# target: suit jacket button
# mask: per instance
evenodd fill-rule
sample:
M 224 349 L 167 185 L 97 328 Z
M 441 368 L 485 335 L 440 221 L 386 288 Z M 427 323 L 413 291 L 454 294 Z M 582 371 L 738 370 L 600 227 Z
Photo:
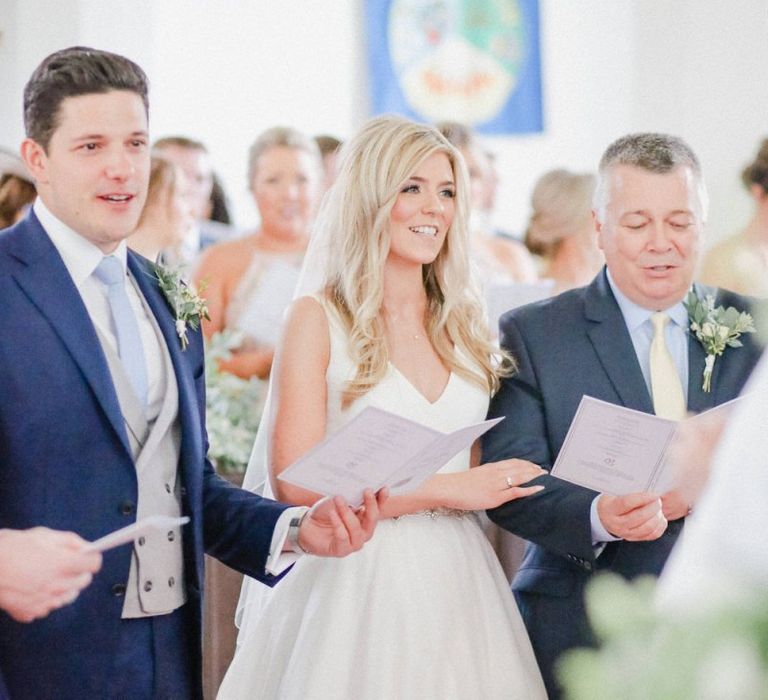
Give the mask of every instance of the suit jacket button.
M 169 531 L 167 535 L 167 538 L 169 542 L 173 542 L 175 539 L 175 532 L 173 531 Z
M 145 538 L 146 537 L 142 536 L 138 539 L 138 545 L 140 546 L 144 546 L 145 542 Z
M 113 585 L 111 590 L 113 595 L 116 597 L 121 597 L 125 594 L 126 588 L 126 584 L 119 583 Z
M 175 584 L 175 579 L 174 577 L 170 577 L 168 580 L 168 585 L 169 587 L 173 587 Z
M 153 585 L 151 581 L 146 581 L 144 584 L 144 591 L 149 593 L 152 589 Z
M 169 495 L 172 491 L 170 484 L 166 483 L 165 485 L 165 489 Z
M 180 495 L 182 496 L 186 496 L 187 494 L 187 488 L 182 486 L 180 489 Z
M 119 508 L 119 512 L 123 515 L 133 515 L 135 507 L 133 502 L 127 500 L 120 503 Z

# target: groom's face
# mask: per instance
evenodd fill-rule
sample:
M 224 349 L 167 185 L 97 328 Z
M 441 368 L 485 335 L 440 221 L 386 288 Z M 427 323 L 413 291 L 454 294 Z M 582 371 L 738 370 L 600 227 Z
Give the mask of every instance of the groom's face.
M 130 91 L 115 90 L 104 93 L 96 93 L 64 98 L 59 107 L 57 125 L 47 149 L 27 138 L 22 146 L 22 154 L 36 181 L 39 195 L 53 214 L 73 230 L 96 245 L 106 254 L 111 253 L 136 227 L 146 196 L 150 163 L 146 109 L 140 96 Z

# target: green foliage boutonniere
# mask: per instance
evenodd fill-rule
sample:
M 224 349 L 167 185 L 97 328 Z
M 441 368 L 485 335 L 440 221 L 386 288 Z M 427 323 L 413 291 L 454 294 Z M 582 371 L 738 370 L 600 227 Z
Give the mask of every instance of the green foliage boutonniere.
M 706 295 L 703 300 L 693 292 L 689 292 L 684 302 L 690 321 L 690 329 L 704 348 L 706 355 L 702 389 L 706 392 L 711 391 L 711 379 L 715 361 L 718 356 L 722 355 L 726 347 L 741 347 L 742 343 L 738 339 L 742 333 L 752 333 L 756 331 L 751 314 L 742 312 L 731 306 L 726 309 L 722 306 L 715 307 L 713 295 Z
M 156 264 L 152 267 L 160 287 L 174 314 L 176 331 L 181 343 L 182 351 L 188 347 L 187 329 L 198 330 L 203 319 L 210 320 L 206 303 L 196 292 L 185 283 L 178 269 Z M 200 291 L 204 290 L 204 284 L 200 284 Z

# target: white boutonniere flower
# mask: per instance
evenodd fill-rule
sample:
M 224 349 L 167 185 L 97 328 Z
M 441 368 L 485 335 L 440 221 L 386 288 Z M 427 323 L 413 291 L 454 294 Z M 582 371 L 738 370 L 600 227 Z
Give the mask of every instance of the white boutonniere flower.
M 180 339 L 182 351 L 188 347 L 187 329 L 198 330 L 203 319 L 210 320 L 206 303 L 196 292 L 185 283 L 178 269 L 154 263 L 153 267 L 156 278 L 162 291 L 174 314 L 176 332 Z M 206 285 L 200 284 L 200 292 Z
M 742 346 L 742 342 L 738 339 L 742 333 L 752 333 L 756 331 L 751 314 L 742 312 L 733 307 L 714 306 L 714 296 L 708 294 L 703 299 L 691 291 L 684 301 L 690 321 L 690 329 L 704 348 L 706 355 L 702 389 L 706 392 L 711 391 L 711 378 L 716 358 L 721 355 L 727 347 L 737 348 Z

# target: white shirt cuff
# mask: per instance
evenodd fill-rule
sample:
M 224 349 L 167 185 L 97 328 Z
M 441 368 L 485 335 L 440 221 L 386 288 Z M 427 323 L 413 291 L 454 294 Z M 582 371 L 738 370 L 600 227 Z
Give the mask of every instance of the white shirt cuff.
M 609 542 L 618 541 L 622 539 L 611 535 L 604 527 L 598 515 L 597 506 L 598 501 L 602 494 L 599 494 L 592 502 L 590 511 L 591 533 L 593 546 L 596 547 L 600 546 L 600 552 L 603 544 Z
M 296 506 L 288 508 L 281 513 L 275 525 L 271 541 L 269 554 L 265 568 L 267 573 L 275 576 L 280 574 L 297 561 L 303 554 L 299 552 L 283 551 L 289 528 L 290 523 L 293 518 L 299 518 L 310 509 L 305 506 Z

